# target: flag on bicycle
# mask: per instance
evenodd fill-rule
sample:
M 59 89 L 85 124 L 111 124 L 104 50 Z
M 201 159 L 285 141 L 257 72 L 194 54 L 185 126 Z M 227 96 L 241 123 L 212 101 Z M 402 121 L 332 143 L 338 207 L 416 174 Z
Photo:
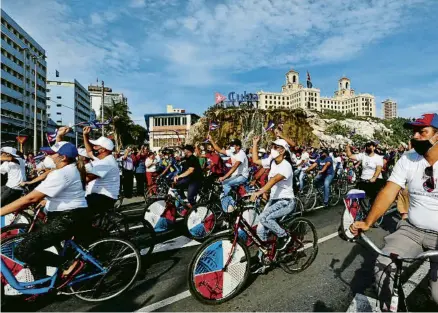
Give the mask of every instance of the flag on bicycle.
M 270 121 L 269 120 L 268 125 L 264 130 L 267 132 L 268 131 L 272 131 L 274 129 L 275 125 L 276 124 L 272 121 Z

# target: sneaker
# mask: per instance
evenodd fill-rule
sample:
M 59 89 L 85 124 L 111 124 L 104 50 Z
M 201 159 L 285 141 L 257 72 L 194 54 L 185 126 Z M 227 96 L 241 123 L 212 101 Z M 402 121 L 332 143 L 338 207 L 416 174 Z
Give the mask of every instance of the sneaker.
M 325 203 L 323 204 L 324 208 L 328 208 L 329 206 L 329 204 L 327 203 Z
M 277 251 L 281 251 L 284 250 L 291 241 L 291 238 L 288 234 L 287 236 L 281 237 L 280 236 L 277 240 Z

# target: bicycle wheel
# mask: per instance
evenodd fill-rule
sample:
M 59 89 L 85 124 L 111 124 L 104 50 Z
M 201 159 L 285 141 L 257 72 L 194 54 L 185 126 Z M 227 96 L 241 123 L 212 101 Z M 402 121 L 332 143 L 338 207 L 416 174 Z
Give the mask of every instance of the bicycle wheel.
M 188 210 L 184 218 L 184 224 L 187 229 L 188 236 L 193 239 L 198 240 L 204 240 L 210 236 L 214 231 L 216 224 L 216 217 L 215 213 L 208 204 L 202 204 L 202 203 L 194 206 Z
M 212 238 L 203 243 L 196 252 L 189 266 L 188 273 L 189 290 L 195 299 L 205 304 L 219 304 L 227 301 L 239 293 L 248 278 L 250 271 L 250 254 L 247 247 L 240 239 L 236 241 L 233 247 L 234 237 L 229 234 L 223 234 Z
M 292 241 L 282 256 L 279 258 L 280 266 L 284 271 L 291 274 L 305 270 L 312 264 L 315 259 L 318 252 L 318 238 L 315 226 L 307 219 L 299 217 L 291 221 L 285 228 L 292 238 Z
M 111 236 L 120 237 L 124 238 L 128 232 L 129 228 L 124 215 L 120 213 L 116 212 L 107 212 L 97 218 L 93 226 L 97 228 L 103 232 L 104 236 Z
M 155 232 L 151 224 L 147 221 L 143 219 L 143 216 L 130 216 L 125 218 L 129 228 L 127 235 L 124 238 L 128 240 L 134 244 L 140 252 L 141 256 L 149 256 L 152 252 L 154 248 L 155 242 Z
M 120 295 L 130 287 L 134 282 L 141 268 L 140 254 L 133 244 L 123 239 L 115 238 L 106 238 L 97 241 L 91 244 L 88 249 L 88 254 L 103 267 L 107 270 L 107 273 L 72 284 L 70 287 L 75 296 L 85 301 L 94 302 L 105 301 Z M 101 272 L 96 266 L 88 261 L 84 260 L 86 264 L 84 268 L 79 274 L 89 276 Z
M 1 228 L 1 240 L 3 241 L 11 237 L 15 236 L 19 234 L 23 234 L 28 232 L 30 225 L 31 224 L 23 224 L 19 223 L 21 224 L 12 224 Z
M 304 205 L 300 198 L 298 197 L 296 197 L 295 200 L 296 202 L 294 211 L 292 212 L 292 216 L 299 217 L 301 217 L 303 215 L 304 209 Z
M 304 211 L 309 211 L 313 209 L 316 205 L 317 201 L 317 190 L 314 190 L 316 191 L 306 195 L 304 195 L 300 197 L 302 204 L 303 202 L 303 207 Z
M 330 192 L 329 205 L 331 206 L 335 206 L 339 203 L 340 197 L 340 190 L 336 184 L 334 186 L 333 183 L 330 187 Z

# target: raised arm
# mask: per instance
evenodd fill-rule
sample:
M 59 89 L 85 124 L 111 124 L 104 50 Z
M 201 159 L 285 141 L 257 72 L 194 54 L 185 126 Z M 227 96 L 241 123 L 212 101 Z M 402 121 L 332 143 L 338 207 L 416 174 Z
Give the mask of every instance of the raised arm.
M 252 159 L 253 163 L 258 165 L 262 165 L 262 161 L 259 159 L 258 154 L 258 143 L 260 139 L 260 137 L 259 136 L 255 136 L 253 139 L 252 155 Z
M 295 148 L 296 143 L 291 139 L 284 136 L 282 132 L 282 130 L 281 132 L 278 128 L 274 130 L 275 135 L 280 138 L 283 139 L 289 144 L 291 150 L 294 146 Z
M 62 140 L 64 136 L 65 135 L 72 130 L 70 129 L 72 128 L 64 126 L 66 127 L 60 127 L 57 132 L 56 142 L 58 142 L 62 141 Z
M 87 126 L 83 128 L 83 139 L 86 151 L 89 156 L 94 159 L 93 150 L 92 144 L 90 143 L 89 138 L 89 134 L 91 131 L 91 127 L 89 126 Z
M 349 144 L 347 144 L 346 147 L 346 154 L 348 158 L 353 160 L 357 161 L 357 159 L 356 155 L 351 152 L 351 149 Z
M 218 152 L 222 154 L 226 154 L 226 150 L 219 147 L 210 135 L 208 135 L 207 138 L 211 143 L 214 149 Z

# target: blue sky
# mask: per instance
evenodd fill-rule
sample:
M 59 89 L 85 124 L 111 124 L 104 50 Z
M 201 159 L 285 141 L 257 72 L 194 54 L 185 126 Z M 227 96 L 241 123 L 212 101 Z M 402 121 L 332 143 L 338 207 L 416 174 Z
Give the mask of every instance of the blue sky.
M 46 49 L 49 77 L 58 69 L 63 79 L 75 78 L 85 86 L 99 78 L 116 91 L 125 92 L 135 120 L 141 124 L 142 114 L 163 112 L 167 103 L 200 114 L 214 102 L 214 92 L 218 91 L 226 95 L 230 92 L 280 91 L 287 71 L 293 67 L 301 73 L 300 80 L 304 85 L 306 70 L 310 72 L 314 87 L 321 88 L 321 95 L 332 95 L 337 86 L 337 81 L 343 74 L 349 77 L 356 92 L 367 92 L 375 95 L 378 114 L 382 114 L 380 101 L 390 97 L 398 102 L 401 116 L 418 116 L 421 112 L 438 112 L 438 18 L 438 0 L 361 0 L 357 1 L 339 0 L 243 0 L 239 1 L 167 0 L 63 0 L 2 0 L 2 8 Z

